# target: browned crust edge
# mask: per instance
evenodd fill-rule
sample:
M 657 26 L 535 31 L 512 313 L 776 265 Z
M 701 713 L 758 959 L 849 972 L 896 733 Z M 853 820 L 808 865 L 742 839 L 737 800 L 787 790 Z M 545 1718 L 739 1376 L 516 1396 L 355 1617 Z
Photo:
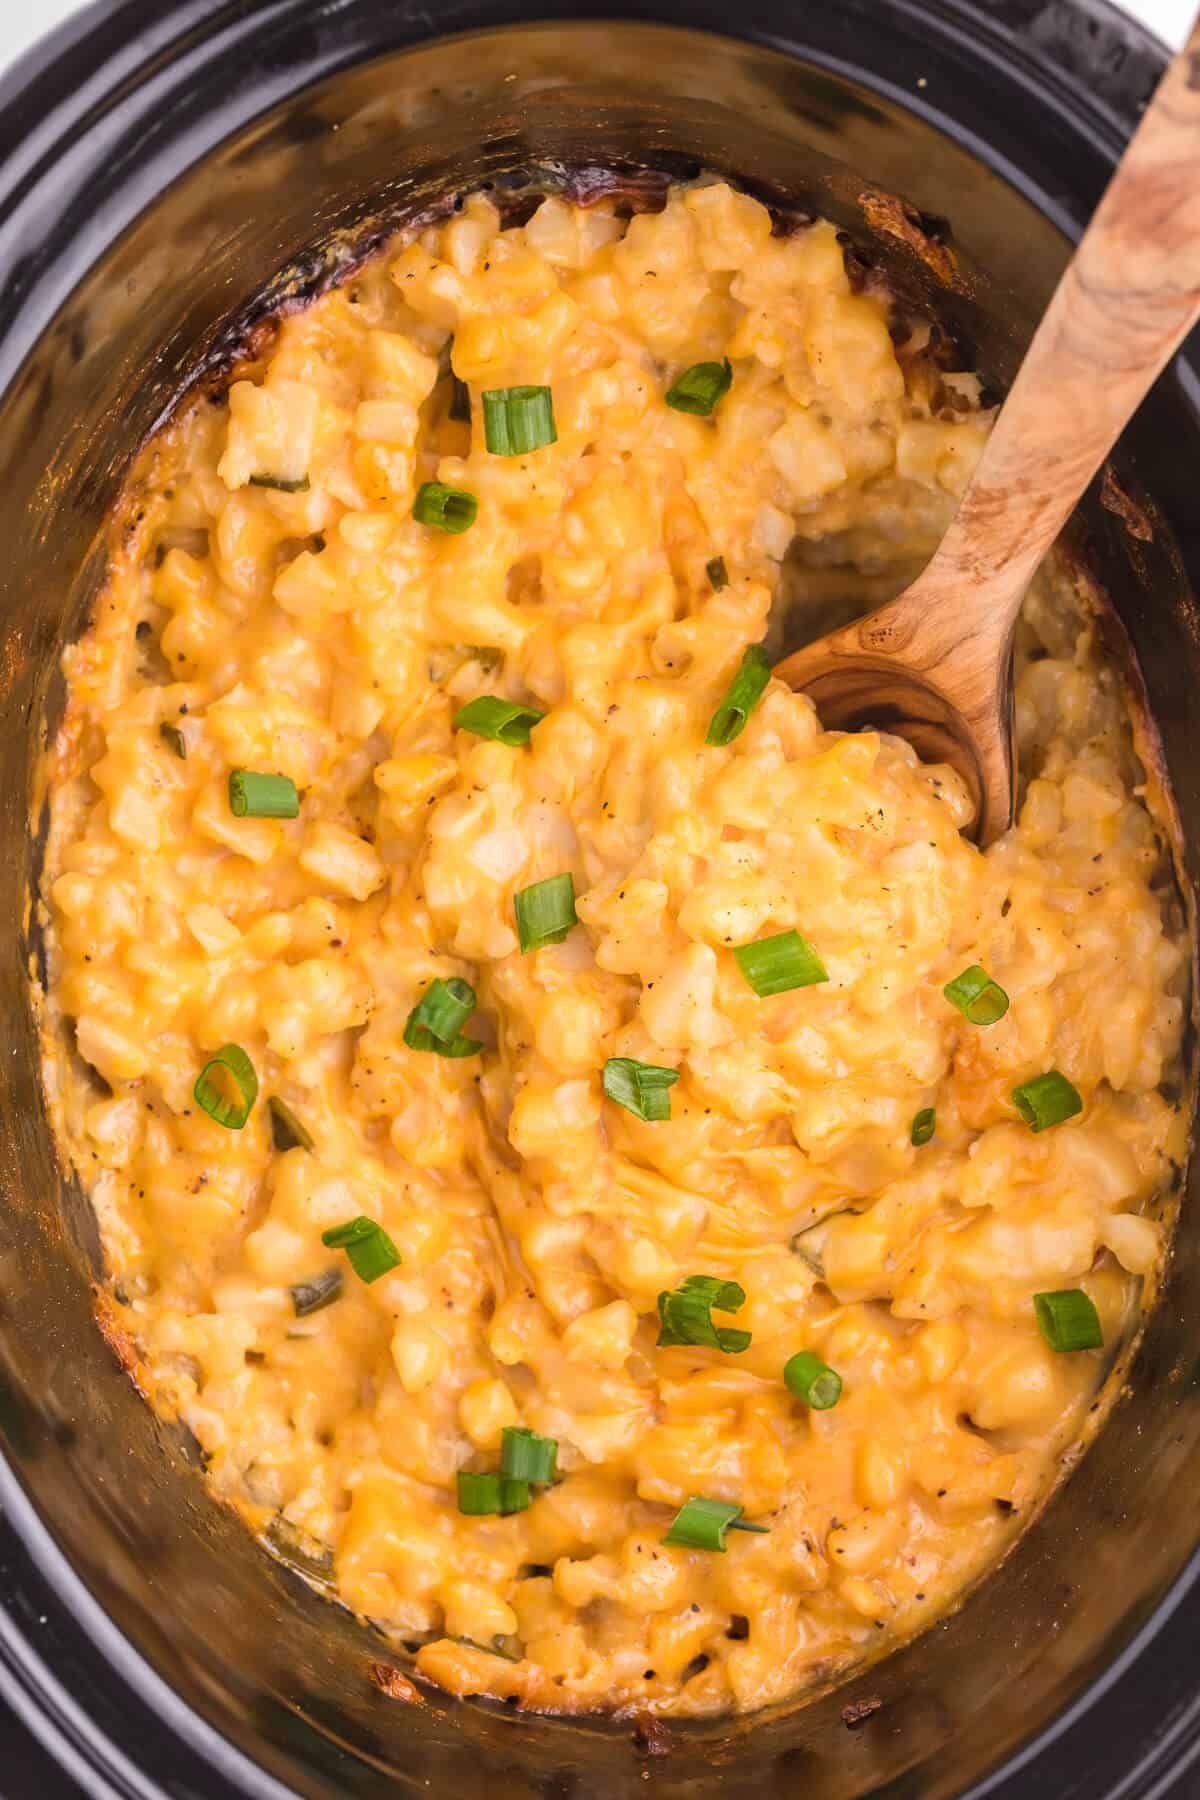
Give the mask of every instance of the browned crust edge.
M 1124 488 L 1111 464 L 1106 464 L 1103 471 L 1099 496 L 1100 503 L 1109 511 L 1121 518 L 1129 535 L 1142 541 L 1153 541 L 1154 535 L 1153 527 L 1146 511 Z
M 374 1686 L 387 1697 L 414 1706 L 422 1707 L 426 1704 L 425 1698 L 415 1684 L 392 1664 L 372 1659 L 367 1665 L 367 1673 Z
M 93 1290 L 93 1315 L 101 1335 L 121 1368 L 143 1400 L 152 1407 L 156 1405 L 156 1385 L 152 1370 L 145 1361 L 136 1340 L 125 1323 L 118 1303 L 104 1287 L 96 1286 Z
M 902 243 L 913 252 L 936 280 L 946 288 L 959 295 L 969 294 L 970 287 L 952 245 L 944 239 L 931 234 L 927 222 L 913 204 L 878 187 L 865 187 L 858 193 L 858 201 L 867 223 L 877 231 Z

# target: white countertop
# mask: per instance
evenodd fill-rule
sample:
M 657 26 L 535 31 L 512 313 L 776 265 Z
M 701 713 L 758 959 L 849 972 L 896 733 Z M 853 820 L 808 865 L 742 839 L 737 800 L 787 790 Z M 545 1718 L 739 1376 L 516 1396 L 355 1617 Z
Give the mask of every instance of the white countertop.
M 5 65 L 43 33 L 78 10 L 81 0 L 39 0 L 35 8 L 28 0 L 0 0 L 0 68 Z M 1182 43 L 1189 23 L 1196 10 L 1197 0 L 1126 0 L 1126 10 L 1141 20 L 1175 48 Z
M 1196 11 L 1195 0 L 1128 0 L 1124 8 L 1155 32 L 1174 48 L 1182 45 Z

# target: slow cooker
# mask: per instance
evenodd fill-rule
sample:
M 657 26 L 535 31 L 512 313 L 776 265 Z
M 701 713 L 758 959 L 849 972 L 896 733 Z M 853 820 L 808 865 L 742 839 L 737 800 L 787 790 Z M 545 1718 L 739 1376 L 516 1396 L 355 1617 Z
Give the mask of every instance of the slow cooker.
M 191 384 L 226 369 L 271 309 L 302 304 L 393 228 L 483 181 L 520 189 L 582 170 L 722 171 L 792 213 L 824 213 L 917 304 L 932 309 L 1000 393 L 1163 65 L 1160 47 L 1102 0 L 612 0 L 593 18 L 564 0 L 97 0 L 0 81 L 0 844 L 0 1601 L 0 1691 L 89 1793 L 100 1796 L 502 1796 L 504 1800 L 733 1800 L 982 1797 L 1058 1800 L 1159 1795 L 1200 1748 L 1200 1651 L 1194 1619 L 1200 1570 L 1200 1235 L 1186 1194 L 1170 1277 L 1112 1420 L 1008 1560 L 954 1615 L 889 1659 L 807 1706 L 669 1728 L 645 1717 L 569 1720 L 428 1694 L 418 1706 L 387 1695 L 370 1672 L 389 1647 L 263 1552 L 205 1489 L 186 1439 L 146 1408 L 94 1320 L 99 1244 L 87 1203 L 57 1167 L 44 1117 L 27 983 L 41 952 L 29 896 L 40 848 L 30 809 L 35 759 L 58 702 L 58 653 L 86 617 L 105 569 L 106 515 L 137 447 Z M 1194 342 L 1158 384 L 1074 522 L 1071 552 L 1087 561 L 1137 654 L 1180 811 L 1181 885 L 1189 896 L 1200 864 L 1200 763 L 1193 714 L 1200 685 L 1200 346 Z

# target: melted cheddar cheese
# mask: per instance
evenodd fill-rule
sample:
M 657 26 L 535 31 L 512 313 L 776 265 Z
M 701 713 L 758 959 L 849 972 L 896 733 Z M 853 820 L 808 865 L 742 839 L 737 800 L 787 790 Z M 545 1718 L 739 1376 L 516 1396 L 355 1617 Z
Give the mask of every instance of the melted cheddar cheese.
M 121 1315 L 154 1376 L 156 1395 L 200 1440 L 214 1487 L 449 1690 L 568 1710 L 636 1704 L 669 1714 L 755 1708 L 811 1689 L 933 1620 L 1001 1553 L 1055 1483 L 1162 1259 L 1162 1210 L 1184 1129 L 1161 1085 L 1176 1070 L 1185 1002 L 1184 947 L 1163 911 L 1161 834 L 1142 794 L 1122 688 L 1069 581 L 1040 576 L 1022 624 L 1017 702 L 1024 789 L 1018 825 L 985 855 L 962 835 L 968 808 L 958 778 L 885 735 L 825 733 L 810 702 L 773 681 L 731 744 L 704 741 L 743 653 L 787 610 L 814 620 L 898 586 L 933 546 L 987 436 L 975 377 L 943 368 L 881 290 L 852 283 L 828 223 L 777 237 L 760 203 L 708 181 L 631 220 L 550 197 L 517 229 L 478 195 L 289 319 L 226 393 L 194 404 L 151 445 L 130 487 L 139 520 L 83 638 L 65 653 L 70 703 L 54 754 L 45 901 L 50 940 L 47 1083 L 64 1142 L 95 1204 Z M 556 1439 L 559 1479 L 510 1516 L 465 1516 L 455 1498 L 458 1472 L 495 1470 L 510 1426 Z M 658 1296 L 698 1273 L 741 1284 L 745 1350 L 658 1344 Z M 558 440 L 521 456 L 487 452 L 482 394 L 522 384 L 550 387 Z M 452 1058 L 408 1047 L 405 1024 L 433 980 L 470 982 L 478 1053 Z M 828 979 L 760 999 L 732 950 L 794 928 L 813 946 Z M 244 1129 L 222 1128 L 193 1096 L 201 1067 L 226 1043 L 246 1050 L 261 1089 Z M 521 953 L 513 896 L 569 872 L 580 921 L 561 942 Z M 1091 1296 L 1106 1349 L 1057 1355 L 1038 1331 L 1032 1296 L 1072 1288 Z M 615 1057 L 676 1070 L 668 1119 L 648 1123 L 605 1096 L 601 1071 Z M 689 1495 L 732 1502 L 761 1533 L 731 1531 L 724 1552 L 663 1544 Z M 1041 1133 L 1022 1121 L 1013 1088 L 1054 1068 L 1079 1090 L 1082 1114 Z M 382 1224 L 401 1260 L 370 1284 L 321 1235 L 356 1216 Z M 492 693 L 545 714 L 522 746 L 456 729 L 460 708 Z M 302 796 L 297 819 L 233 815 L 231 770 L 286 775 Z M 706 418 L 664 400 L 682 369 L 729 357 L 733 386 Z M 452 535 L 413 519 L 417 487 L 435 480 L 478 498 L 476 522 Z M 942 989 L 979 963 L 1011 1000 L 999 1023 L 974 1026 Z M 782 1378 L 801 1349 L 839 1372 L 840 1402 L 811 1411 Z M 341 1295 L 300 1316 L 291 1290 L 337 1268 Z M 300 1119 L 314 1147 L 275 1147 L 269 1098 Z M 914 1147 L 913 1117 L 936 1108 L 935 1136 Z

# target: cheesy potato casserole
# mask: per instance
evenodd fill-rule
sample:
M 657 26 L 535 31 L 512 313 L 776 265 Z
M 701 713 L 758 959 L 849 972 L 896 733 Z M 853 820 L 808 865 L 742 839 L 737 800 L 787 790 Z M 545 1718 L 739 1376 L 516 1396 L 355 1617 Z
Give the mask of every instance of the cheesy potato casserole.
M 1069 578 L 1042 574 L 1027 603 L 1018 656 L 1020 820 L 986 855 L 972 846 L 962 783 L 888 735 L 825 733 L 811 703 L 771 679 L 764 637 L 894 591 L 931 551 L 987 437 L 978 381 L 854 266 L 827 222 L 779 235 L 759 202 L 710 179 L 633 218 L 551 196 L 511 227 L 486 194 L 401 240 L 279 327 L 226 390 L 200 398 L 150 445 L 133 478 L 107 586 L 65 664 L 69 700 L 50 763 L 46 1080 L 56 1127 L 97 1212 L 112 1280 L 112 1311 L 154 1400 L 199 1440 L 213 1485 L 273 1547 L 389 1638 L 397 1662 L 449 1690 L 567 1711 L 635 1706 L 670 1715 L 754 1708 L 816 1689 L 939 1616 L 1010 1543 L 1069 1464 L 1155 1285 L 1185 1132 L 1177 1094 L 1187 961 L 1122 685 Z

